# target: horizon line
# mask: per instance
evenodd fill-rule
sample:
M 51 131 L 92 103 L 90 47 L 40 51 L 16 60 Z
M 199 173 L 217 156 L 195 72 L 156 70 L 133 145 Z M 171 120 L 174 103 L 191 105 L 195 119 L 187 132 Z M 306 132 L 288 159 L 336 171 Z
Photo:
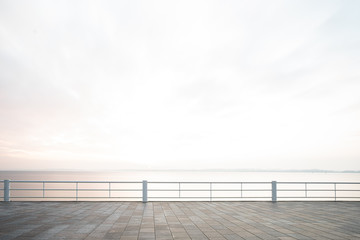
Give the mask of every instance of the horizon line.
M 10 169 L 4 170 L 0 169 L 0 172 L 16 172 L 14 171 L 23 172 L 55 172 L 60 171 L 67 172 L 65 171 L 72 172 L 110 172 L 139 171 L 148 172 L 152 171 L 163 172 L 169 171 L 176 172 L 301 172 L 334 173 L 360 173 L 360 170 L 338 170 L 316 169 L 115 169 L 117 170 L 109 169 L 92 170 L 90 169 L 46 169 L 37 170 L 15 169 Z

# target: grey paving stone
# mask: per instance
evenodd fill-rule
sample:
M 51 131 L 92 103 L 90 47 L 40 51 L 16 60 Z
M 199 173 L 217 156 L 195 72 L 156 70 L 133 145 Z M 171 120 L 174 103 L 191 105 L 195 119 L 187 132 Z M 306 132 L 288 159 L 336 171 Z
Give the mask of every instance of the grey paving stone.
M 266 202 L 152 202 L 145 204 L 137 202 L 12 202 L 8 203 L 0 202 L 0 240 L 27 239 L 84 239 L 88 240 L 103 239 L 115 239 L 130 240 L 141 239 L 148 240 L 153 239 L 166 240 L 177 239 L 181 240 L 188 239 L 225 239 L 270 240 L 315 239 L 319 240 L 360 239 L 360 202 L 280 202 L 276 203 Z

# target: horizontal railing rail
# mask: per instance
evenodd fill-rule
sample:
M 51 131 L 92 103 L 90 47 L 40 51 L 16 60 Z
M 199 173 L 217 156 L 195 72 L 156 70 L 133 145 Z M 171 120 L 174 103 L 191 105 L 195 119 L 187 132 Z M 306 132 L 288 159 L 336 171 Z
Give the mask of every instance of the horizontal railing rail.
M 14 180 L 0 180 L 2 182 L 0 190 L 3 194 L 3 201 L 18 200 L 23 200 L 27 201 L 36 200 L 70 200 L 74 201 L 85 200 L 104 200 L 149 201 L 185 200 L 196 201 L 217 201 L 266 200 L 275 202 L 280 200 L 287 201 L 317 200 L 338 201 L 360 201 L 360 182 L 278 182 L 274 181 L 270 182 L 196 182 L 174 181 L 170 182 L 156 181 L 65 181 L 36 181 Z

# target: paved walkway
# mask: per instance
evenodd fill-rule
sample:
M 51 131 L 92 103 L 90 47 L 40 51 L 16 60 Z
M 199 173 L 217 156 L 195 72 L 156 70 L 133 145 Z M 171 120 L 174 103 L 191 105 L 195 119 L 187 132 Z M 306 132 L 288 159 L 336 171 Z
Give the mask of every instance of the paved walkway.
M 107 239 L 119 239 L 123 240 L 138 239 L 161 239 L 165 240 L 176 239 L 246 239 L 250 240 L 261 239 L 266 240 L 279 239 L 283 240 L 298 239 L 342 239 L 360 239 L 360 202 L 280 202 L 276 203 L 266 202 L 152 202 L 145 204 L 138 202 L 12 202 L 8 203 L 0 202 L 0 239 Z

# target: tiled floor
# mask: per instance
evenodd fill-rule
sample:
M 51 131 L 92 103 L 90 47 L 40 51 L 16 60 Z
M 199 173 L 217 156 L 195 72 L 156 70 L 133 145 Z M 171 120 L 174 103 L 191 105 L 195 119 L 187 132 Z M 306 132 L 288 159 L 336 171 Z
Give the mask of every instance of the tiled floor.
M 197 239 L 246 239 L 250 240 L 261 239 L 267 240 L 276 239 L 284 240 L 297 239 L 360 239 L 360 202 L 280 202 L 276 203 L 266 202 L 150 202 L 145 204 L 138 202 L 12 202 L 8 203 L 0 202 L 0 239 L 128 239 Z

